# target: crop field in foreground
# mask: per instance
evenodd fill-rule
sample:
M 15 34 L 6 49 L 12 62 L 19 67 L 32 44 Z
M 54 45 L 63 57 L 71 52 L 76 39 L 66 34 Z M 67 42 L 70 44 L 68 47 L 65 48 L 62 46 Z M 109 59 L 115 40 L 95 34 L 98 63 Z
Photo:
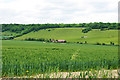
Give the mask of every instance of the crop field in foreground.
M 97 43 L 97 42 L 101 43 L 110 44 L 110 42 L 112 42 L 116 44 L 118 44 L 118 30 L 108 30 L 102 31 L 99 29 L 93 29 L 87 33 L 83 33 L 82 30 L 83 29 L 85 28 L 50 28 L 48 29 L 43 29 L 35 32 L 31 32 L 22 36 L 15 38 L 17 40 L 23 40 L 29 38 L 33 38 L 37 39 L 41 38 L 48 39 L 63 39 L 69 42 L 80 42 L 85 43 L 83 42 L 87 41 L 87 43 Z
M 43 74 L 47 73 L 58 72 L 72 72 L 85 71 L 98 70 L 105 69 L 110 70 L 119 68 L 118 67 L 118 46 L 114 46 L 98 45 L 81 44 L 71 43 L 48 43 L 36 41 L 26 41 L 8 40 L 3 40 L 2 43 L 2 76 L 5 77 L 23 76 L 27 76 Z

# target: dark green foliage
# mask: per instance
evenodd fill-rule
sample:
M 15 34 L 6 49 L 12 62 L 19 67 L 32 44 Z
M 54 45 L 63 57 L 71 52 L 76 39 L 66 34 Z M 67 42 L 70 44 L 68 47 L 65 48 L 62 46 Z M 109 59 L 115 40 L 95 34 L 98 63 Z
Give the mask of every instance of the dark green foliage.
M 82 30 L 83 33 L 88 33 L 86 32 L 93 30 L 89 27 L 87 27 L 87 28 Z
M 9 40 L 14 39 L 14 37 L 8 37 Z
M 110 30 L 108 28 L 102 28 L 100 29 L 101 31 Z
M 83 44 L 81 41 L 80 44 Z
M 50 31 L 52 30 L 47 30 Z
M 47 39 L 41 38 L 37 39 L 33 38 L 27 38 L 24 40 L 29 41 L 42 41 L 49 42 L 49 40 Z
M 107 45 L 104 43 L 102 43 L 102 45 Z
M 87 44 L 87 41 L 85 41 L 85 44 Z
M 101 45 L 101 43 L 97 42 L 96 45 Z
M 32 31 L 34 31 L 34 32 L 42 29 L 53 28 L 57 28 L 72 27 L 88 27 L 81 32 L 86 33 L 92 29 L 99 29 L 104 30 L 104 28 L 109 29 L 120 29 L 119 24 L 117 23 L 106 23 L 98 22 L 100 23 L 94 22 L 96 23 L 86 23 L 72 24 L 2 24 L 2 32 L 8 31 L 16 33 L 18 33 L 20 34 L 15 37 L 18 37 L 28 33 Z
M 112 42 L 110 42 L 110 45 L 114 45 L 114 43 Z

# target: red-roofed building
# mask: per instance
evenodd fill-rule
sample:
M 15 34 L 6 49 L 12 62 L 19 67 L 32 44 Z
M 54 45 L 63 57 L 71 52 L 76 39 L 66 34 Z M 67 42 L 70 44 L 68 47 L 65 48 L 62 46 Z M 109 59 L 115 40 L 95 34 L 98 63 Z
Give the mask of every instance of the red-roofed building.
M 66 41 L 64 40 L 56 40 L 57 42 L 66 43 Z
M 54 39 L 49 41 L 53 42 L 58 43 L 56 42 L 62 43 L 66 43 L 66 41 L 64 40 L 57 40 L 55 41 Z

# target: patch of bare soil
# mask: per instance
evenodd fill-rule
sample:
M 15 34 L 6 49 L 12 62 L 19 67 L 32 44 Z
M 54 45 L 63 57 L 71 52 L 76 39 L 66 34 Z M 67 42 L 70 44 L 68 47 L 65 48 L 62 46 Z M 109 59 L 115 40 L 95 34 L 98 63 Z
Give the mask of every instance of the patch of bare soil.
M 106 70 L 94 71 L 96 70 L 92 71 L 93 70 L 89 71 L 86 71 L 82 72 L 84 71 L 78 72 L 62 72 L 54 73 L 46 74 L 48 73 L 44 74 L 40 74 L 35 76 L 31 76 L 31 77 L 36 78 L 44 78 L 42 77 L 47 78 L 91 78 L 89 77 L 94 78 L 118 78 L 119 77 L 118 72 L 118 70 Z
M 118 78 L 119 77 L 117 68 L 116 70 L 101 70 L 97 71 L 95 70 L 87 71 L 73 72 L 55 72 L 51 73 L 47 74 L 49 73 L 42 74 L 31 76 L 27 77 L 29 76 L 17 77 L 13 77 L 16 78 L 44 78 L 42 77 L 47 78 Z M 9 78 L 11 78 L 10 76 Z

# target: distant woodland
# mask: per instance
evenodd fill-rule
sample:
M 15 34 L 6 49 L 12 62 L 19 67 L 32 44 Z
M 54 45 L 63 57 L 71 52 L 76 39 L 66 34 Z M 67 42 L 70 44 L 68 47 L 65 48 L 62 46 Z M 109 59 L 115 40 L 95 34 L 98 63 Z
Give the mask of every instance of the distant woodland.
M 100 23 L 96 22 L 94 23 L 86 23 L 72 24 L 61 24 L 63 23 L 59 24 L 48 24 L 50 23 L 44 24 L 2 24 L 2 32 L 9 31 L 10 32 L 19 33 L 19 35 L 13 37 L 18 37 L 28 33 L 32 31 L 37 31 L 42 29 L 53 28 L 58 28 L 73 27 L 82 27 L 86 28 L 82 30 L 83 33 L 87 33 L 89 31 L 93 29 L 99 29 L 105 31 L 103 30 L 117 29 L 115 30 L 120 29 L 120 25 L 119 27 L 120 24 L 116 23 L 106 23 L 98 22 Z

